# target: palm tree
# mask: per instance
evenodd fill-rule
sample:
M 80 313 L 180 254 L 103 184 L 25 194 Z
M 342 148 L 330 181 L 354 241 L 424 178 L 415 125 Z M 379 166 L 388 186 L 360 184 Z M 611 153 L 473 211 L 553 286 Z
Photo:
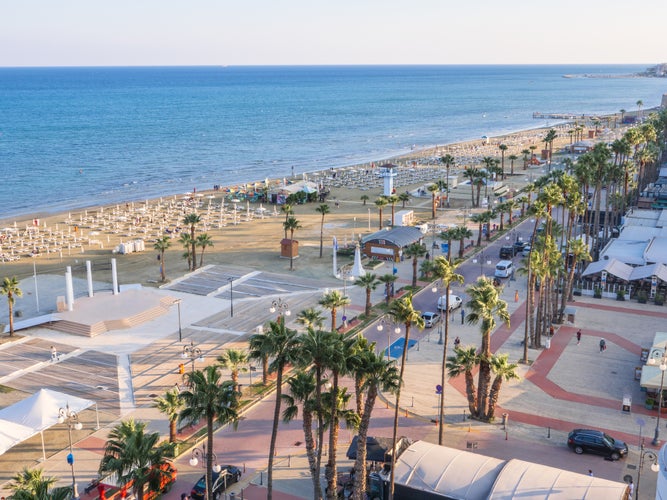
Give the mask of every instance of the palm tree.
M 9 335 L 10 337 L 14 335 L 13 308 L 15 301 L 15 297 L 22 297 L 22 291 L 19 287 L 19 282 L 15 276 L 11 278 L 5 277 L 2 284 L 0 287 L 0 295 L 4 295 L 7 296 L 9 319 Z
M 476 416 L 481 419 L 488 419 L 488 394 L 491 375 L 490 361 L 491 357 L 490 336 L 496 325 L 495 316 L 509 326 L 510 317 L 508 311 L 506 302 L 499 297 L 499 291 L 490 279 L 481 276 L 476 283 L 466 289 L 470 300 L 466 305 L 466 322 L 471 325 L 480 324 L 480 332 L 482 336 L 482 341 L 480 351 L 480 366 L 478 382 L 477 412 Z
M 284 423 L 290 422 L 298 416 L 299 405 L 302 409 L 302 426 L 309 468 L 313 484 L 314 498 L 319 499 L 322 497 L 319 479 L 315 474 L 317 461 L 315 436 L 313 434 L 313 415 L 317 413 L 317 406 L 315 398 L 316 388 L 315 375 L 303 371 L 299 371 L 287 380 L 287 384 L 289 388 L 289 394 L 283 394 L 282 397 L 286 405 L 282 415 Z
M 398 197 L 397 196 L 393 194 L 387 197 L 386 196 L 387 201 L 391 206 L 391 227 L 394 227 L 395 223 L 395 205 L 400 201 Z
M 417 287 L 417 278 L 418 258 L 422 257 L 426 254 L 426 250 L 420 242 L 416 242 L 409 245 L 404 251 L 404 255 L 409 258 L 412 258 L 412 266 L 413 270 L 412 281 L 412 287 Z
M 153 248 L 159 252 L 160 265 L 161 281 L 164 282 L 166 281 L 166 275 L 165 262 L 164 255 L 165 257 L 165 252 L 171 245 L 171 240 L 169 236 L 164 236 L 157 239 L 154 243 Z
M 479 172 L 477 168 L 472 167 L 464 170 L 463 175 L 462 173 L 464 179 L 468 179 L 471 190 L 471 207 L 476 207 L 475 200 L 475 183 L 478 176 Z
M 369 316 L 372 305 L 371 300 L 371 292 L 376 289 L 378 284 L 380 283 L 375 274 L 367 272 L 363 275 L 356 278 L 355 285 L 365 288 L 366 293 L 365 312 L 365 316 Z
M 203 258 L 204 252 L 207 247 L 214 247 L 213 240 L 207 233 L 203 233 L 198 235 L 196 239 L 196 246 L 201 248 L 199 267 L 202 267 L 203 263 Z
M 471 416 L 477 414 L 477 406 L 476 389 L 474 380 L 473 371 L 479 363 L 479 356 L 477 352 L 477 348 L 473 346 L 462 348 L 454 348 L 455 355 L 449 357 L 447 363 L 448 374 L 452 379 L 464 373 L 466 385 L 466 395 L 469 407 L 469 412 Z
M 510 161 L 511 172 L 510 175 L 513 176 L 514 174 L 514 163 L 518 158 L 518 156 L 514 154 L 510 154 L 508 157 L 508 158 Z
M 12 481 L 7 488 L 12 491 L 12 495 L 7 498 L 17 500 L 66 500 L 72 497 L 72 487 L 63 487 L 51 488 L 59 480 L 54 477 L 48 477 L 43 475 L 44 472 L 42 468 L 32 469 L 25 467 L 22 471 L 17 473 L 13 476 Z
M 638 110 L 638 115 L 640 118 L 641 120 L 641 113 L 643 106 L 643 102 L 642 100 L 638 100 L 636 103 Z
M 492 356 L 490 361 L 491 369 L 495 375 L 489 396 L 489 408 L 487 418 L 489 421 L 493 421 L 495 412 L 495 407 L 497 403 L 501 387 L 503 381 L 507 381 L 520 378 L 516 372 L 519 364 L 513 363 L 509 363 L 507 354 L 502 355 L 496 355 Z
M 192 270 L 192 262 L 194 258 L 191 249 L 192 249 L 193 241 L 190 234 L 184 232 L 180 234 L 179 241 L 183 246 L 185 250 L 183 257 L 187 260 L 188 266 L 188 270 Z
M 293 235 L 294 237 L 294 232 L 302 227 L 299 222 L 295 217 L 288 217 L 286 221 L 283 224 L 285 231 L 290 230 L 290 246 L 292 246 L 294 240 Z M 293 270 L 293 252 L 291 247 L 290 250 L 290 270 Z
M 386 197 L 379 197 L 379 198 L 375 200 L 375 206 L 378 208 L 379 212 L 379 229 L 382 229 L 383 225 L 383 221 L 382 214 L 383 209 L 388 203 Z
M 439 416 L 439 435 L 438 444 L 443 445 L 444 421 L 444 398 L 445 378 L 449 329 L 450 307 L 449 300 L 451 284 L 455 282 L 459 283 L 463 283 L 465 277 L 455 272 L 457 266 L 452 265 L 448 260 L 441 256 L 437 256 L 434 260 L 435 267 L 434 274 L 436 278 L 440 280 L 441 284 L 445 286 L 445 297 L 446 297 L 444 322 L 445 330 L 443 353 L 441 365 L 441 380 L 442 394 L 440 399 Z
M 624 119 L 625 113 L 628 112 L 624 109 L 620 109 L 621 119 L 621 124 L 624 123 Z
M 285 326 L 284 316 L 281 316 L 278 321 L 269 323 L 269 330 L 266 335 L 269 337 L 269 347 L 267 351 L 269 357 L 274 358 L 269 366 L 269 373 L 276 373 L 276 389 L 274 416 L 270 443 L 269 454 L 267 488 L 267 499 L 272 499 L 273 475 L 273 465 L 274 461 L 282 397 L 283 374 L 286 365 L 297 360 L 297 332 Z
M 320 310 L 313 307 L 311 307 L 301 311 L 297 316 L 296 321 L 297 323 L 306 327 L 307 328 L 311 327 L 314 328 L 321 328 L 324 322 L 324 318 Z
M 439 191 L 437 184 L 430 184 L 427 188 L 427 190 L 431 193 L 432 199 L 431 205 L 432 211 L 432 219 L 435 219 L 436 215 L 436 196 Z
M 367 438 L 373 411 L 379 391 L 386 393 L 395 394 L 400 386 L 399 374 L 394 362 L 385 359 L 382 355 L 375 352 L 375 344 L 370 344 L 367 349 L 363 350 L 360 354 L 355 375 L 360 372 L 363 382 L 362 388 L 365 392 L 365 404 L 360 420 L 357 441 L 357 455 L 354 466 L 355 474 L 355 480 L 353 496 L 354 500 L 363 500 L 366 490 L 366 474 Z
M 528 165 L 529 158 L 531 155 L 531 151 L 528 149 L 524 149 L 521 151 L 523 162 L 523 170 L 526 170 Z
M 402 203 L 402 208 L 405 208 L 406 204 L 409 202 L 410 198 L 410 194 L 407 192 L 403 192 L 398 195 L 399 202 L 400 200 Z
M 325 216 L 330 213 L 330 208 L 328 204 L 321 204 L 314 210 L 321 214 L 320 242 L 320 246 L 319 257 L 322 258 L 323 254 L 323 229 Z
M 550 129 L 547 133 L 543 140 L 543 141 L 547 146 L 549 150 L 549 157 L 548 162 L 549 170 L 550 172 L 551 167 L 553 152 L 553 144 L 554 140 L 558 137 L 557 133 L 555 129 Z
M 451 262 L 452 242 L 454 239 L 458 239 L 459 227 L 451 227 L 446 230 L 441 232 L 440 237 L 448 242 L 447 260 Z
M 197 213 L 193 213 L 184 217 L 184 218 L 182 223 L 190 227 L 190 239 L 192 260 L 191 262 L 192 266 L 191 269 L 193 272 L 196 268 L 196 239 L 195 235 L 196 225 L 201 222 L 201 218 Z
M 310 368 L 315 377 L 315 409 L 318 423 L 317 432 L 317 453 L 315 471 L 310 470 L 314 477 L 314 482 L 320 482 L 321 461 L 323 448 L 322 444 L 324 439 L 324 411 L 322 405 L 322 388 L 325 381 L 325 374 L 331 358 L 335 355 L 334 350 L 337 344 L 339 335 L 334 332 L 308 328 L 305 334 L 299 337 L 299 355 L 298 363 L 301 368 Z M 322 494 L 319 488 L 315 488 L 316 498 L 321 498 Z
M 459 240 L 459 252 L 458 257 L 462 260 L 465 249 L 465 239 L 474 237 L 471 230 L 464 226 L 460 226 L 462 227 L 457 228 L 457 237 Z
M 390 300 L 393 296 L 393 283 L 397 280 L 397 276 L 391 273 L 387 273 L 379 277 L 378 280 L 385 285 L 385 302 L 388 307 Z
M 446 166 L 447 185 L 446 189 L 447 199 L 446 203 L 448 208 L 450 207 L 449 192 L 449 188 L 450 178 L 449 180 L 451 166 L 455 163 L 455 159 L 451 154 L 446 154 L 440 158 L 440 162 Z
M 369 196 L 365 194 L 364 194 L 359 198 L 362 200 L 363 204 L 363 206 L 366 206 L 368 199 L 369 201 Z
M 404 372 L 410 337 L 410 330 L 412 325 L 417 326 L 420 330 L 424 328 L 424 321 L 421 316 L 421 312 L 414 309 L 412 302 L 412 294 L 406 296 L 393 302 L 390 307 L 388 313 L 389 316 L 395 324 L 403 324 L 405 332 L 399 375 L 399 381 L 404 381 Z M 400 402 L 401 387 L 399 383 L 399 387 L 396 390 L 396 396 L 394 414 L 392 445 L 392 450 L 396 449 L 398 426 L 398 417 Z M 393 498 L 394 482 L 394 475 L 396 454 L 392 452 L 391 463 L 391 475 L 390 498 Z
M 249 361 L 249 356 L 247 352 L 239 349 L 226 349 L 223 353 L 216 358 L 216 361 L 222 368 L 229 369 L 231 373 L 231 378 L 233 385 L 235 391 L 240 392 L 239 385 L 239 373 L 244 373 L 248 371 L 247 365 Z
M 336 328 L 337 310 L 340 308 L 350 304 L 350 300 L 348 296 L 343 296 L 339 290 L 331 290 L 323 295 L 318 302 L 319 305 L 331 311 L 331 331 L 336 333 Z
M 498 147 L 501 152 L 501 180 L 505 180 L 504 160 L 505 162 L 505 151 L 509 150 L 508 149 L 508 146 L 504 144 L 500 144 Z
M 200 420 L 206 420 L 207 440 L 206 471 L 206 500 L 212 500 L 212 473 L 214 441 L 214 422 L 223 425 L 231 423 L 236 427 L 239 416 L 237 411 L 239 394 L 234 389 L 234 381 L 222 381 L 219 366 L 210 364 L 201 371 L 197 370 L 186 374 L 189 389 L 180 393 L 184 406 L 179 416 L 179 422 L 185 422 L 191 424 Z
M 287 222 L 290 216 L 294 214 L 293 206 L 289 203 L 286 203 L 281 206 L 281 210 L 285 215 L 285 222 Z M 284 227 L 284 239 L 287 239 L 287 228 Z
M 147 423 L 131 419 L 123 421 L 112 429 L 109 433 L 98 473 L 102 476 L 110 474 L 116 474 L 119 484 L 125 484 L 132 481 L 132 487 L 137 500 L 143 500 L 146 485 L 153 491 L 159 491 L 161 483 L 167 478 L 171 479 L 172 469 L 164 466 L 170 463 L 170 457 L 174 457 L 174 443 L 160 442 L 160 432 L 146 433 L 146 427 Z
M 177 388 L 172 388 L 165 392 L 164 396 L 155 399 L 153 406 L 166 416 L 169 422 L 169 442 L 173 444 L 176 440 L 177 428 L 177 422 L 179 414 L 183 407 L 183 402 L 180 397 L 180 390 Z

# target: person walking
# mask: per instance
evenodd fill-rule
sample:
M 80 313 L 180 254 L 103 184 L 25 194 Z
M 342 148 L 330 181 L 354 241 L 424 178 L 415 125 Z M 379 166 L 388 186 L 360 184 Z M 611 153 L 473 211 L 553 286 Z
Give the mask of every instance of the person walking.
M 590 468 L 588 471 L 588 475 L 592 477 L 594 476 L 592 475 L 594 475 L 592 470 Z
M 582 332 L 581 334 L 581 329 L 580 328 L 576 333 L 577 343 L 578 346 L 580 344 Z
M 600 353 L 601 353 L 606 350 L 606 342 L 604 338 L 602 338 L 599 343 Z
M 630 477 L 628 483 L 628 498 L 631 499 L 633 498 L 634 490 L 634 485 L 632 477 Z
M 454 348 L 457 349 L 460 347 L 461 339 L 457 336 L 454 341 Z
M 53 344 L 50 348 L 51 352 L 51 361 L 54 362 L 58 361 L 59 357 L 57 351 L 57 350 Z

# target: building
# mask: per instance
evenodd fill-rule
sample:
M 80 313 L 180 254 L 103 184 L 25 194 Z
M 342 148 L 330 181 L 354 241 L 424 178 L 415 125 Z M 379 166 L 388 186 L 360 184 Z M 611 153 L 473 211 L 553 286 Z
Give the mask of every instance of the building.
M 370 258 L 385 260 L 399 261 L 402 257 L 404 249 L 410 245 L 417 242 L 422 242 L 423 234 L 419 228 L 412 226 L 402 226 L 389 229 L 384 229 L 366 236 L 361 240 L 362 250 L 364 254 Z

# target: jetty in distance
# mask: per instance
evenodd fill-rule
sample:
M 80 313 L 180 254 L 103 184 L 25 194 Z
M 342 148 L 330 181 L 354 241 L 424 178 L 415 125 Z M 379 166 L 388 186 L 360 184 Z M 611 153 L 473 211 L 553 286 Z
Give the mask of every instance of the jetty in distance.
M 535 119 L 547 119 L 568 120 L 572 120 L 583 117 L 582 115 L 578 115 L 571 113 L 549 113 L 533 112 L 532 116 L 534 120 Z

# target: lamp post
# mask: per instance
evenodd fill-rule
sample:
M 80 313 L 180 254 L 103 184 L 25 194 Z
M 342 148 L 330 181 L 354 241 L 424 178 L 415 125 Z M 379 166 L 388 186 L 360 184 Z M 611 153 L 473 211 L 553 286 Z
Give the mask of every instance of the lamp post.
M 189 461 L 190 466 L 194 467 L 198 465 L 200 461 L 202 468 L 206 469 L 208 461 L 209 455 L 206 449 L 206 443 L 202 443 L 202 448 L 193 448 L 190 460 Z M 211 458 L 214 463 L 211 470 L 217 474 L 221 472 L 222 468 L 217 462 L 217 457 L 215 453 L 211 451 L 210 454 Z M 206 491 L 205 498 L 207 499 L 212 498 L 208 491 L 208 486 L 205 481 L 206 487 Z M 215 490 L 214 486 L 212 489 Z
M 437 301 L 437 306 L 438 310 L 442 311 L 441 305 L 441 301 L 443 286 L 442 280 L 439 280 L 437 285 L 432 287 L 432 292 L 437 293 L 438 298 Z M 442 325 L 443 321 L 442 320 L 438 322 L 438 332 L 439 334 L 438 345 L 443 345 L 443 332 Z M 449 307 L 449 296 L 447 296 L 445 300 L 444 307 L 446 311 Z M 446 314 L 445 321 L 448 319 Z
M 234 279 L 235 278 L 232 277 L 228 278 L 230 285 L 230 317 L 232 317 L 232 319 L 234 315 L 233 300 L 233 283 Z
M 344 297 L 347 297 L 347 281 L 350 277 L 351 271 L 349 268 L 339 268 L 337 278 L 342 279 L 344 287 Z M 348 327 L 347 326 L 346 305 L 347 304 L 343 303 L 343 314 L 342 318 L 344 327 Z
M 189 345 L 184 346 L 182 351 L 181 358 L 186 359 L 190 358 L 191 362 L 191 371 L 194 372 L 195 368 L 195 361 L 203 361 L 203 357 L 201 349 L 194 345 L 192 340 Z
M 659 471 L 658 457 L 656 453 L 650 450 L 645 450 L 644 445 L 643 438 L 640 449 L 639 463 L 638 468 L 636 490 L 635 495 L 636 493 L 635 499 L 639 500 L 639 492 L 641 475 L 646 457 L 651 461 L 650 467 L 652 471 L 657 472 Z
M 284 316 L 290 316 L 291 314 L 288 303 L 281 298 L 272 301 L 271 306 L 268 311 L 272 314 L 278 312 L 278 319 L 280 320 Z
M 69 448 L 69 453 L 67 457 L 67 463 L 71 466 L 72 482 L 72 499 L 77 500 L 79 497 L 77 485 L 75 477 L 74 466 L 74 460 L 72 444 L 72 438 L 71 433 L 73 428 L 76 430 L 81 430 L 83 426 L 79 419 L 78 414 L 74 411 L 70 409 L 67 403 L 65 408 L 60 408 L 58 414 L 58 423 L 66 423 L 68 428 Z
M 182 300 L 181 299 L 177 299 L 173 302 L 177 305 L 178 315 L 178 324 L 179 342 L 182 342 L 182 335 L 181 314 L 181 304 Z
M 379 321 L 376 328 L 378 332 L 382 332 L 385 326 L 388 326 L 393 323 L 383 316 Z M 391 329 L 387 328 L 387 342 L 388 340 L 387 349 L 387 360 L 391 359 L 390 358 L 391 336 Z M 394 330 L 395 334 L 400 334 L 401 328 L 395 325 Z
M 659 362 L 659 368 L 661 372 L 661 379 L 658 400 L 658 413 L 654 437 L 652 443 L 655 447 L 660 444 L 659 433 L 660 421 L 663 398 L 664 376 L 667 369 L 667 354 L 664 350 L 661 355 L 659 351 L 654 351 L 654 357 L 651 357 L 647 362 L 647 364 L 654 366 Z
M 484 265 L 484 261 L 486 257 L 485 252 L 481 251 L 477 258 L 473 259 L 473 263 L 477 264 L 479 260 L 480 268 L 480 277 L 484 277 L 484 270 L 483 272 Z M 487 265 L 491 264 L 491 260 L 487 260 Z

